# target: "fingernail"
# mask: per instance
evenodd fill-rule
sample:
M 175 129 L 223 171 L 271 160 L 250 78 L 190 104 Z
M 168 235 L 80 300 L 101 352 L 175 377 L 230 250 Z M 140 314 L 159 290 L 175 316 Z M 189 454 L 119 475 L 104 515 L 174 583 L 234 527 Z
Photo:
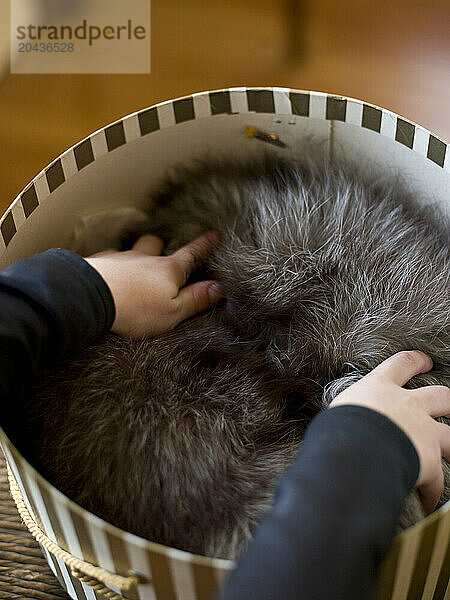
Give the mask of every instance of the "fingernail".
M 208 294 L 209 298 L 212 303 L 218 302 L 223 296 L 223 289 L 221 285 L 217 282 L 212 282 L 208 287 Z

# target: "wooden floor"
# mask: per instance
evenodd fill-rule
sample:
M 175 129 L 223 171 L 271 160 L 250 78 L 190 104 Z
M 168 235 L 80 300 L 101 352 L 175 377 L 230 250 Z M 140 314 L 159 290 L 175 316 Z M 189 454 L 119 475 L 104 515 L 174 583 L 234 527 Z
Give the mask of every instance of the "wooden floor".
M 450 54 L 450 38 L 446 27 L 450 19 L 450 4 L 445 0 L 325 0 L 227 0 L 223 2 L 200 0 L 152 0 L 152 73 L 147 75 L 9 75 L 0 84 L 0 214 L 5 209 L 28 181 L 57 155 L 94 130 L 126 114 L 159 101 L 198 91 L 238 85 L 275 85 L 332 92 L 362 99 L 390 109 L 424 126 L 445 140 L 450 137 L 448 58 Z M 0 21 L 8 22 L 7 1 L 0 5 Z

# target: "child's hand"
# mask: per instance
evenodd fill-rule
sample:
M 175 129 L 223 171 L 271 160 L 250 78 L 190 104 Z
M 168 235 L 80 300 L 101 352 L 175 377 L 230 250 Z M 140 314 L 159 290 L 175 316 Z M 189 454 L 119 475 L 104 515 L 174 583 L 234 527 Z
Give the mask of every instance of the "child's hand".
M 97 270 L 109 286 L 115 303 L 116 315 L 112 328 L 113 332 L 128 337 L 139 337 L 158 334 L 171 329 L 185 319 L 206 310 L 219 301 L 222 296 L 220 288 L 215 281 L 202 281 L 183 287 L 197 259 L 205 257 L 219 241 L 218 233 L 208 232 L 169 256 L 160 256 L 164 244 L 160 238 L 152 235 L 145 235 L 139 238 L 131 250 L 122 252 L 113 249 L 95 254 L 85 259 L 91 266 Z
M 408 435 L 418 454 L 420 462 L 420 472 L 416 484 L 425 510 L 428 514 L 434 509 L 442 492 L 444 479 L 441 463 L 441 456 L 450 461 L 450 427 L 433 419 L 442 416 L 450 416 L 450 388 L 443 386 L 430 386 L 412 390 L 402 388 L 414 375 L 429 371 L 433 365 L 430 357 L 419 351 L 404 351 L 394 355 L 380 364 L 370 373 L 338 395 L 330 404 L 330 408 L 346 404 L 365 406 L 381 413 L 388 417 Z

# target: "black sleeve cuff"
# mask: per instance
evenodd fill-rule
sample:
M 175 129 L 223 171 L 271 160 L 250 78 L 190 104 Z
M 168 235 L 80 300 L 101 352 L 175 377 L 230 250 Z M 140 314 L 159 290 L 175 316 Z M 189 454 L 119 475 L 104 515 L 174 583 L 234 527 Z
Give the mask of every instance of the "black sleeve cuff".
M 297 459 L 280 480 L 276 490 L 274 507 L 262 521 L 251 544 L 227 582 L 221 600 L 243 600 L 248 598 L 293 600 L 320 599 L 346 600 L 353 598 L 372 600 L 378 568 L 392 541 L 396 525 L 404 500 L 415 484 L 419 473 L 419 459 L 413 445 L 405 433 L 384 415 L 362 406 L 347 405 L 325 410 L 314 418 L 308 428 Z
M 319 413 L 311 423 L 307 431 L 307 437 L 318 434 L 324 429 L 326 435 L 333 427 L 333 423 L 339 427 L 350 432 L 354 429 L 360 429 L 359 435 L 355 432 L 352 443 L 356 446 L 365 439 L 367 444 L 372 440 L 384 448 L 383 452 L 396 458 L 404 475 L 404 486 L 409 490 L 413 488 L 419 475 L 420 463 L 416 449 L 407 434 L 389 418 L 378 411 L 362 406 L 349 404 L 333 407 Z M 366 437 L 370 429 L 370 436 Z
M 16 262 L 4 269 L 0 274 L 0 291 L 22 298 L 34 310 L 41 315 L 41 324 L 37 318 L 27 320 L 27 328 L 32 331 L 33 336 L 41 337 L 40 347 L 45 347 L 48 351 L 39 358 L 38 362 L 47 361 L 77 353 L 111 327 L 115 317 L 115 307 L 111 293 L 106 283 L 95 269 L 88 264 L 82 257 L 66 249 L 55 248 Z

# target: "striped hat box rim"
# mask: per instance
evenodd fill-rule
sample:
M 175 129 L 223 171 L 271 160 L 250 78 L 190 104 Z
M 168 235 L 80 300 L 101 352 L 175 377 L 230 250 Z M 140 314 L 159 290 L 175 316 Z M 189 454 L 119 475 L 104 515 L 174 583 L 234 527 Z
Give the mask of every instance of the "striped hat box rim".
M 331 123 L 341 121 L 374 131 L 416 152 L 444 169 L 450 172 L 450 154 L 447 143 L 416 123 L 379 106 L 353 98 L 316 91 L 295 90 L 290 88 L 272 87 L 233 87 L 183 96 L 173 100 L 165 101 L 132 113 L 99 129 L 75 144 L 40 171 L 15 199 L 0 220 L 0 242 L 6 247 L 16 232 L 33 211 L 59 186 L 83 168 L 103 155 L 134 139 L 126 139 L 125 128 L 134 118 L 139 120 L 140 131 L 136 137 L 141 137 L 163 128 L 158 125 L 146 131 L 145 115 L 156 114 L 167 109 L 173 114 L 173 126 L 188 119 L 198 119 L 224 113 L 214 111 L 214 99 L 220 95 L 227 94 L 231 114 L 238 112 L 242 113 L 267 112 L 267 108 L 271 114 L 296 115 L 326 120 Z M 68 168 L 65 174 L 61 161 L 68 161 L 73 152 L 79 151 L 79 159 L 74 161 L 76 168 Z M 205 99 L 212 109 L 204 114 L 195 114 L 195 102 L 200 103 Z M 95 156 L 92 150 L 94 140 L 99 138 L 103 140 L 104 149 Z M 308 100 L 307 110 L 297 104 L 298 98 Z M 87 163 L 85 153 L 81 152 L 90 146 L 92 157 Z M 312 115 L 309 110 L 316 102 L 319 111 Z M 191 104 L 191 114 L 185 114 L 189 111 L 184 103 Z M 241 100 L 235 100 L 233 107 L 232 99 L 241 95 Z M 323 100 L 323 107 L 319 107 L 318 100 Z M 391 124 L 383 130 L 383 123 Z M 348 106 L 356 110 L 347 110 Z
M 402 145 L 448 171 L 450 164 L 448 146 L 441 140 L 420 126 L 385 109 L 356 99 L 331 94 L 275 87 L 234 87 L 198 93 L 163 102 L 135 112 L 96 131 L 71 147 L 38 173 L 13 202 L 0 221 L 0 253 L 24 223 L 59 186 L 104 155 L 138 138 L 185 121 L 227 113 L 254 114 L 258 112 L 288 116 L 302 116 L 324 120 L 332 124 L 340 121 L 374 131 Z M 123 544 L 145 549 L 154 557 L 159 556 L 200 568 L 203 574 L 212 568 L 217 585 L 234 565 L 232 561 L 205 557 L 167 547 L 125 532 L 86 511 L 53 487 L 24 459 L 0 428 L 0 438 L 9 462 L 13 463 L 24 496 L 32 512 L 33 504 L 28 498 L 33 492 L 28 489 L 30 478 L 40 489 L 51 491 L 51 496 L 68 509 L 69 516 L 73 515 L 102 530 L 113 540 L 122 540 Z M 449 522 L 450 507 L 449 503 L 416 525 L 396 536 L 394 543 L 381 571 L 383 588 L 393 600 L 411 600 L 422 597 L 406 595 L 398 589 L 398 573 L 392 571 L 392 566 L 405 559 L 404 550 L 415 539 L 417 552 L 421 543 L 420 538 L 439 521 L 436 536 Z M 442 576 L 443 562 L 432 571 L 437 584 Z M 422 576 L 425 591 L 432 589 L 431 574 Z M 111 570 L 126 575 L 120 568 L 113 564 Z M 65 539 L 62 548 L 72 551 Z M 33 506 L 36 513 L 43 509 Z M 409 572 L 410 582 L 415 572 Z M 212 582 L 205 587 L 212 590 Z

